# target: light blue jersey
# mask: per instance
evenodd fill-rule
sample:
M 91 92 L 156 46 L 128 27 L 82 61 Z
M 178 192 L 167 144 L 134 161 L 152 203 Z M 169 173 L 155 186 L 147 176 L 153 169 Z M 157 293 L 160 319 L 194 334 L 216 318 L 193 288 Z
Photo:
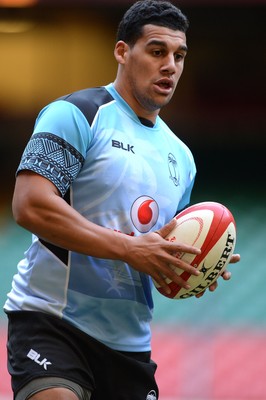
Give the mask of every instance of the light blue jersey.
M 42 110 L 36 121 L 34 132 L 24 152 L 18 170 L 32 170 L 53 182 L 67 202 L 87 219 L 101 226 L 132 236 L 140 235 L 160 228 L 189 203 L 196 170 L 190 150 L 179 140 L 158 116 L 153 127 L 144 125 L 133 111 L 111 85 L 80 91 L 55 101 Z M 153 309 L 151 277 L 135 270 L 122 261 L 95 258 L 57 248 L 33 236 L 33 241 L 24 258 L 18 265 L 18 273 L 14 276 L 12 288 L 5 305 L 6 312 L 17 310 L 41 311 L 55 315 L 69 322 L 84 332 L 116 350 L 141 352 L 150 350 L 150 324 Z

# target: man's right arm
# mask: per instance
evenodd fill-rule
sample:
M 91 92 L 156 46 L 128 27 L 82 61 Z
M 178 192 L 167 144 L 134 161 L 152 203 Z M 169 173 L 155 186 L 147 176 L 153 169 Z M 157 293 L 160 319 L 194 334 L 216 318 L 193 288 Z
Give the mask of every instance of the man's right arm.
M 174 265 L 190 273 L 197 275 L 196 269 L 175 257 L 175 253 L 180 252 L 199 253 L 198 249 L 179 243 L 173 243 L 163 239 L 173 228 L 175 224 L 174 220 L 157 231 L 136 237 L 132 237 L 98 225 L 87 220 L 64 200 L 55 185 L 50 181 L 42 176 L 30 171 L 25 170 L 19 172 L 16 181 L 12 207 L 14 217 L 17 223 L 37 236 L 57 246 L 76 252 L 100 258 L 123 260 L 137 270 L 148 274 L 159 283 L 162 287 L 166 288 L 165 277 L 169 278 L 181 286 L 186 287 L 187 283 L 179 276 L 173 272 L 169 265 Z

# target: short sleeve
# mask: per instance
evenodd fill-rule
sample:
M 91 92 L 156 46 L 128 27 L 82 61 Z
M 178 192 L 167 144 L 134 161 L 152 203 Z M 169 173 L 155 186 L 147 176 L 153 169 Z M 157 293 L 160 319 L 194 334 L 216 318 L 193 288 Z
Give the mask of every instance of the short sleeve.
M 90 127 L 86 119 L 80 110 L 74 105 L 68 102 L 60 100 L 50 104 L 41 111 L 36 121 L 33 134 L 24 151 L 18 168 L 17 173 L 23 170 L 30 170 L 43 176 L 53 182 L 63 197 L 83 166 L 92 135 Z

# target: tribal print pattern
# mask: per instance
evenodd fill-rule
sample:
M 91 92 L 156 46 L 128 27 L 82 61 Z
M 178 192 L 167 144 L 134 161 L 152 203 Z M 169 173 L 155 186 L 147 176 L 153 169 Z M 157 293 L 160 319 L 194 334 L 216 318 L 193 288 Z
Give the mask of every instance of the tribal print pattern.
M 53 182 L 61 193 L 63 197 L 71 184 L 78 174 L 84 163 L 84 157 L 76 149 L 63 139 L 51 133 L 36 133 L 31 138 L 23 153 L 21 162 L 17 171 L 28 169 L 26 170 L 31 170 L 43 176 Z

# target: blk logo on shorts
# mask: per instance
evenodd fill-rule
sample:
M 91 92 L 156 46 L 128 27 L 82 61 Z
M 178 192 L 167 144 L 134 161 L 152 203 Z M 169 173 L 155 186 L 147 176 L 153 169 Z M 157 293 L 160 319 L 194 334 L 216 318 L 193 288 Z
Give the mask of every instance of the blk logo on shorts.
M 36 363 L 43 367 L 46 371 L 48 366 L 53 364 L 46 359 L 48 358 L 43 358 L 41 361 L 40 358 L 41 357 L 39 353 L 32 349 L 31 348 L 27 355 L 27 357 L 34 361 Z

